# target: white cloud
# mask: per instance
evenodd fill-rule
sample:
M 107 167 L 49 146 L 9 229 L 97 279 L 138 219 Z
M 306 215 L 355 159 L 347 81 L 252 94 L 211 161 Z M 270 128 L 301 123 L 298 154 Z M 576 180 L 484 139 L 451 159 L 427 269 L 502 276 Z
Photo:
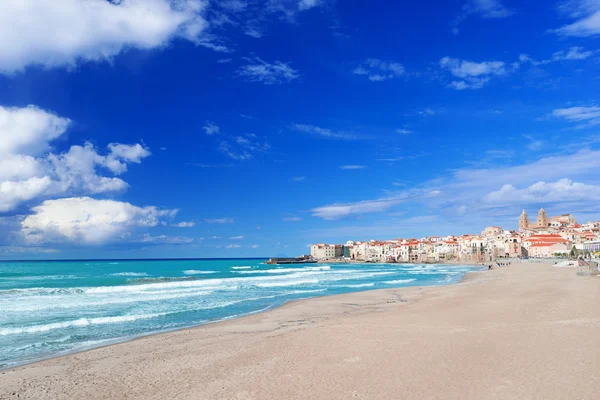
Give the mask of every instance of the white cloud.
M 319 136 L 326 138 L 337 139 L 354 140 L 360 138 L 354 134 L 343 132 L 336 132 L 329 129 L 313 125 L 305 124 L 295 124 L 290 127 L 297 131 L 311 134 Z
M 232 218 L 219 218 L 215 219 L 206 219 L 205 222 L 212 224 L 227 224 L 234 223 L 234 219 Z
M 15 182 L 13 181 L 6 181 L 0 182 L 0 212 L 7 212 L 17 207 L 21 202 L 25 202 L 41 196 L 46 193 L 51 185 L 51 180 L 47 177 L 37 178 L 39 177 L 32 177 L 25 180 Z
M 246 161 L 252 159 L 256 153 L 265 153 L 269 151 L 271 147 L 266 141 L 264 141 L 254 134 L 244 134 L 246 135 L 232 137 L 219 143 L 218 150 L 232 159 L 240 161 Z
M 7 108 L 0 106 L 0 157 L 9 154 L 23 154 L 33 156 L 43 153 L 49 149 L 49 143 L 64 134 L 72 121 L 67 118 L 62 118 L 31 105 L 24 108 Z
M 212 236 L 211 239 L 220 239 L 223 237 L 217 236 Z
M 229 240 L 240 240 L 244 239 L 244 236 L 232 236 L 234 237 L 229 237 Z
M 600 124 L 600 107 L 596 106 L 591 106 L 587 107 L 572 107 L 568 108 L 556 109 L 552 111 L 552 115 L 555 117 L 564 119 L 570 122 L 582 122 L 586 123 L 590 125 L 596 125 Z M 584 127 L 581 124 L 580 127 Z
M 452 81 L 448 86 L 457 90 L 472 89 L 478 89 L 484 86 L 492 77 L 505 75 L 507 72 L 504 62 L 496 61 L 480 62 L 480 63 L 448 57 L 443 57 L 439 63 L 441 68 L 449 71 L 451 75 L 462 80 L 456 81 Z
M 329 220 L 333 220 L 360 216 L 369 224 L 357 228 L 358 235 L 364 235 L 370 232 L 381 235 L 383 231 L 398 232 L 399 226 L 384 219 L 377 224 L 377 219 L 368 220 L 366 214 L 387 212 L 393 207 L 402 208 L 406 203 L 406 210 L 412 210 L 414 206 L 438 211 L 442 225 L 421 227 L 417 226 L 407 227 L 406 235 L 438 232 L 461 233 L 492 223 L 515 227 L 522 207 L 520 201 L 538 202 L 550 213 L 570 212 L 578 214 L 584 214 L 593 219 L 600 218 L 599 196 L 600 178 L 597 172 L 600 168 L 600 151 L 586 149 L 573 153 L 541 157 L 531 162 L 509 166 L 478 168 L 460 168 L 434 179 L 418 183 L 399 193 L 377 199 L 333 204 L 311 209 L 314 216 Z M 346 225 L 336 227 L 336 234 L 343 238 L 348 236 L 351 228 Z M 319 238 L 327 233 L 319 231 Z M 508 184 L 503 191 L 498 189 Z
M 140 163 L 142 159 L 150 155 L 149 151 L 140 144 L 130 145 L 115 143 L 108 144 L 108 155 L 101 155 L 92 144 L 87 143 L 83 146 L 71 146 L 67 152 L 57 154 L 49 152 L 52 141 L 64 135 L 71 122 L 68 118 L 62 118 L 33 106 L 22 108 L 8 108 L 0 107 L 0 212 L 6 212 L 15 209 L 22 203 L 41 197 L 52 197 L 73 194 L 99 193 L 119 191 L 128 187 L 127 183 L 117 177 L 107 177 L 99 174 L 98 169 L 106 169 L 116 176 L 126 172 L 128 163 Z
M 315 208 L 311 210 L 314 213 L 311 215 L 327 220 L 333 220 L 347 217 L 352 215 L 361 214 L 382 212 L 386 211 L 393 206 L 402 202 L 403 198 L 387 198 L 385 199 L 372 200 L 343 204 L 336 204 L 325 206 Z
M 76 65 L 78 61 L 89 61 L 108 60 L 128 48 L 150 49 L 165 46 L 174 37 L 184 38 L 200 45 L 214 46 L 202 36 L 208 24 L 202 16 L 208 2 L 203 0 L 123 0 L 117 1 L 95 0 L 4 0 L 0 9 L 0 35 L 3 39 L 3 44 L 0 48 L 0 72 L 10 73 L 23 70 L 27 65 L 40 65 L 46 67 L 69 66 Z
M 555 33 L 565 36 L 583 37 L 594 36 L 600 34 L 600 1 L 596 0 L 572 0 L 563 2 L 559 6 L 559 11 L 576 21 L 556 29 L 552 31 Z
M 526 147 L 530 150 L 534 151 L 538 151 L 542 149 L 545 145 L 545 141 L 537 139 L 530 135 L 523 135 L 523 137 L 529 140 L 529 142 Z
M 421 116 L 431 116 L 436 115 L 436 111 L 430 108 L 425 108 L 423 109 L 418 111 L 417 114 Z
M 555 62 L 566 61 L 577 61 L 584 60 L 592 56 L 596 51 L 586 50 L 580 46 L 574 46 L 564 50 L 558 51 L 554 53 L 549 59 L 545 59 L 540 61 L 533 59 L 530 55 L 526 54 L 519 54 L 519 60 L 514 64 L 518 67 L 524 64 L 528 63 L 534 66 L 547 65 Z
M 181 236 L 165 236 L 167 235 L 152 236 L 149 234 L 144 234 L 143 238 L 139 241 L 143 243 L 169 244 L 175 244 L 173 245 L 182 244 L 189 244 L 195 242 L 195 239 L 187 237 Z
M 405 69 L 402 64 L 395 62 L 389 62 L 377 59 L 367 59 L 358 67 L 352 72 L 357 75 L 364 75 L 368 77 L 368 79 L 374 82 L 378 82 L 396 78 L 405 74 Z
M 192 221 L 185 221 L 175 224 L 176 227 L 185 228 L 190 228 L 196 226 L 196 223 Z
M 410 191 L 403 191 L 390 196 L 373 200 L 369 200 L 342 204 L 334 204 L 311 209 L 313 216 L 319 217 L 328 220 L 340 219 L 354 215 L 385 212 L 390 208 L 403 202 L 419 200 L 435 197 L 440 195 L 440 190 L 430 190 L 414 189 Z
M 255 249 L 259 247 L 259 245 L 256 244 L 249 246 L 253 249 Z
M 585 51 L 583 47 L 576 46 L 570 48 L 566 51 L 561 51 L 553 53 L 552 59 L 556 61 L 569 60 L 581 60 L 589 58 L 595 52 L 591 51 Z
M 317 6 L 321 3 L 321 0 L 300 0 L 298 6 L 300 10 L 307 10 L 313 8 Z
M 291 180 L 291 182 L 301 182 L 305 181 L 306 177 L 302 176 L 297 176 L 299 177 L 293 177 Z
M 539 204 L 541 203 L 546 204 L 559 202 L 582 201 L 596 201 L 600 200 L 600 186 L 574 182 L 568 179 L 561 179 L 554 182 L 548 182 L 540 181 L 522 189 L 518 189 L 514 186 L 510 184 L 503 185 L 500 190 L 492 192 L 484 197 L 485 202 L 494 203 L 511 204 L 509 203 L 524 204 L 532 203 Z
M 34 213 L 26 217 L 21 224 L 23 234 L 26 240 L 31 243 L 58 242 L 64 241 L 85 244 L 101 244 L 117 239 L 133 227 L 152 227 L 158 225 L 162 217 L 173 217 L 177 210 L 161 210 L 153 206 L 145 207 L 138 207 L 125 202 L 110 200 L 98 200 L 87 197 L 77 197 L 52 200 L 47 200 L 32 209 Z
M 345 165 L 338 167 L 343 170 L 353 170 L 364 169 L 368 167 L 364 165 L 363 165 Z
M 402 128 L 400 129 L 396 129 L 396 132 L 399 134 L 404 135 L 408 135 L 414 133 L 414 131 L 408 129 Z
M 299 72 L 291 67 L 287 64 L 279 61 L 270 64 L 257 57 L 253 58 L 245 58 L 250 63 L 239 68 L 237 72 L 239 76 L 240 76 L 251 82 L 260 82 L 268 85 L 275 84 L 287 83 L 299 78 Z
M 220 131 L 220 127 L 215 124 L 209 121 L 206 121 L 206 123 L 203 127 L 203 129 L 207 135 L 209 135 L 218 134 Z
M 470 16 L 474 15 L 486 19 L 496 19 L 509 17 L 514 14 L 514 11 L 505 7 L 501 0 L 467 0 L 466 4 L 463 6 L 462 11 L 455 19 L 452 24 L 454 34 L 458 34 L 458 26 Z
M 302 218 L 298 217 L 287 217 L 283 218 L 283 221 L 290 222 L 298 222 L 302 220 Z
M 220 151 L 229 157 L 234 160 L 243 161 L 249 160 L 254 157 L 251 153 L 245 150 L 239 150 L 234 148 L 231 143 L 225 142 L 221 142 L 218 148 Z
M 236 244 L 228 244 L 230 245 L 226 246 L 227 249 L 240 248 L 240 245 Z

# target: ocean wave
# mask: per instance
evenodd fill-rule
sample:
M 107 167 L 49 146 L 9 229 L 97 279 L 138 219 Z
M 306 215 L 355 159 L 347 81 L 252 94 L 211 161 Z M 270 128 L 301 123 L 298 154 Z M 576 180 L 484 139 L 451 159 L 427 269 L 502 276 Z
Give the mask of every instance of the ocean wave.
M 187 290 L 181 291 L 171 291 L 156 293 L 152 293 L 148 295 L 137 294 L 127 297 L 122 296 L 100 299 L 88 296 L 83 298 L 79 297 L 73 297 L 65 302 L 61 302 L 55 301 L 50 303 L 41 298 L 39 303 L 15 304 L 15 300 L 5 305 L 0 301 L 0 311 L 6 313 L 16 313 L 60 309 L 71 309 L 75 308 L 84 309 L 92 308 L 102 306 L 109 306 L 122 304 L 143 303 L 205 296 L 215 293 L 211 290 L 202 290 L 194 289 L 191 291 Z
M 197 278 L 190 276 L 186 277 L 156 277 L 142 278 L 128 279 L 126 283 L 135 284 L 141 284 L 156 283 L 169 282 L 190 281 L 197 280 Z
M 218 272 L 216 271 L 198 270 L 185 270 L 182 272 L 186 275 L 190 275 L 207 274 L 213 274 Z
M 236 270 L 251 269 L 254 267 L 250 266 L 232 266 L 231 269 Z
M 7 280 L 28 281 L 56 280 L 75 279 L 81 279 L 81 277 L 74 275 L 40 275 L 36 276 L 10 276 L 6 277 L 0 276 L 0 280 Z
M 331 270 L 331 266 L 322 266 L 320 267 L 315 267 L 293 268 L 282 268 L 262 270 L 242 271 L 237 271 L 237 273 L 242 274 L 262 274 L 260 273 L 269 274 L 275 274 L 292 273 L 299 272 L 322 271 L 327 271 Z
M 0 336 L 31 333 L 46 332 L 58 329 L 62 329 L 76 327 L 84 327 L 92 325 L 96 325 L 113 324 L 127 322 L 131 322 L 144 319 L 150 319 L 159 317 L 169 314 L 167 313 L 157 313 L 153 314 L 147 314 L 129 315 L 91 318 L 81 318 L 74 320 L 25 327 L 7 328 L 0 328 Z
M 255 286 L 265 288 L 285 287 L 312 284 L 318 284 L 320 281 L 317 279 L 308 279 L 306 280 L 299 280 L 287 281 L 277 282 L 257 283 L 253 285 Z
M 405 279 L 401 280 L 396 280 L 384 281 L 385 284 L 393 284 L 391 285 L 398 284 L 409 283 L 414 281 L 417 279 Z
M 372 287 L 376 284 L 372 283 L 365 283 L 363 284 L 354 284 L 344 285 L 340 285 L 334 286 L 337 288 L 355 288 L 368 287 Z
M 148 276 L 148 274 L 143 272 L 121 272 L 117 273 L 113 273 L 109 275 L 114 276 L 122 276 L 135 277 L 139 277 Z

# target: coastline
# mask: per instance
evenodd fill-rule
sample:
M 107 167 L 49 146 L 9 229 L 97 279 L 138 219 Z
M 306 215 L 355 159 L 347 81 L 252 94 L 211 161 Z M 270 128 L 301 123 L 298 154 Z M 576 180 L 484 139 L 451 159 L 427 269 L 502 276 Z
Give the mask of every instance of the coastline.
M 0 372 L 52 359 L 89 351 L 99 348 L 125 343 L 145 337 L 175 332 L 179 330 L 191 329 L 204 326 L 230 321 L 282 307 L 289 303 L 323 297 L 340 295 L 345 293 L 330 293 L 323 288 L 322 290 L 313 290 L 319 294 L 311 294 L 305 297 L 277 302 L 252 311 L 247 311 L 208 320 L 196 324 L 192 323 L 186 325 L 161 329 L 155 329 L 140 333 L 96 340 L 91 340 L 82 346 L 45 355 L 25 359 L 12 365 L 0 365 Z M 382 290 L 394 288 L 407 288 L 414 287 L 414 283 L 409 286 L 403 284 L 407 282 L 414 281 L 416 279 L 405 279 L 397 281 L 386 282 L 384 287 L 373 289 L 374 283 L 347 286 L 361 289 L 348 292 L 353 293 L 369 290 Z M 464 278 L 464 273 L 456 281 L 430 284 L 423 282 L 423 286 L 443 286 L 455 284 Z M 457 263 L 455 266 L 471 268 L 481 268 L 480 265 L 465 263 Z M 353 260 L 352 264 L 364 265 L 364 263 L 359 261 L 355 262 Z M 190 276 L 185 275 L 181 280 L 191 279 Z M 343 264 L 338 261 L 335 263 L 327 263 L 338 265 Z M 363 289 L 362 286 L 369 287 L 368 289 Z M 401 286 L 394 286 L 394 283 Z M 418 265 L 424 266 L 421 264 L 413 264 Z M 373 266 L 378 264 L 370 264 Z M 322 291 L 326 293 L 319 293 Z
M 354 387 L 357 377 L 351 368 L 362 363 L 354 358 L 370 359 L 373 343 L 378 343 L 377 350 L 389 347 L 389 351 L 379 354 L 390 368 L 388 357 L 404 359 L 406 364 L 421 368 L 423 356 L 435 365 L 435 357 L 427 353 L 414 354 L 414 346 L 422 346 L 426 335 L 445 335 L 440 330 L 453 314 L 462 314 L 465 321 L 482 315 L 468 312 L 474 303 L 463 301 L 474 296 L 497 296 L 493 289 L 503 292 L 521 278 L 529 280 L 540 275 L 553 290 L 563 280 L 588 289 L 579 292 L 588 296 L 590 288 L 597 288 L 597 281 L 592 278 L 575 277 L 574 269 L 553 268 L 549 265 L 516 264 L 507 268 L 467 273 L 460 282 L 452 285 L 383 289 L 291 301 L 277 308 L 255 314 L 171 332 L 154 334 L 119 343 L 49 359 L 1 371 L 4 384 L 0 391 L 0 399 L 16 393 L 25 398 L 45 396 L 55 398 L 102 398 L 127 395 L 127 398 L 317 398 L 350 398 L 346 386 L 341 387 L 335 370 L 331 379 L 340 389 L 333 392 L 319 382 L 320 378 L 309 372 L 316 368 L 323 368 L 322 362 L 317 364 L 314 358 L 339 359 L 336 365 L 349 376 L 348 387 Z M 428 328 L 415 337 L 391 335 L 396 329 L 385 322 L 389 319 L 407 322 L 413 317 Z M 410 382 L 401 387 L 383 385 L 378 393 L 382 398 L 394 388 L 406 394 L 405 398 L 420 398 Z M 281 373 L 281 369 L 288 370 L 290 363 L 311 377 L 293 377 L 294 385 L 285 385 L 289 377 Z M 352 346 L 341 352 L 334 331 L 340 330 Z M 426 317 L 428 312 L 436 314 L 449 303 L 454 303 L 450 313 Z M 468 325 L 450 331 L 451 338 L 469 331 Z M 597 326 L 599 319 L 595 311 L 586 310 L 593 313 L 591 328 Z M 589 336 L 588 345 L 598 347 L 598 339 Z M 376 390 L 366 381 L 361 390 Z M 499 313 L 508 318 L 512 316 L 502 307 Z M 266 381 L 264 375 L 278 377 L 274 382 Z M 355 351 L 361 355 L 348 358 L 346 353 Z M 584 392 L 590 390 L 589 383 L 578 388 Z M 585 352 L 600 355 L 594 347 Z M 388 338 L 375 340 L 370 334 Z M 476 337 L 478 345 L 487 337 Z M 433 340 L 437 347 L 444 344 Z M 379 367 L 371 365 L 378 372 Z

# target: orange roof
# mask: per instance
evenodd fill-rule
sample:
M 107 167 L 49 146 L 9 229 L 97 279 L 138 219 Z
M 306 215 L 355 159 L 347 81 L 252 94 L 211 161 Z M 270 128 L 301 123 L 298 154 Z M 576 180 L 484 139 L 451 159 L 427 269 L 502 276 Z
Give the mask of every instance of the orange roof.
M 567 243 L 565 240 L 564 242 L 560 242 L 546 243 L 539 243 L 531 245 L 530 247 L 550 247 L 556 244 L 561 243 Z

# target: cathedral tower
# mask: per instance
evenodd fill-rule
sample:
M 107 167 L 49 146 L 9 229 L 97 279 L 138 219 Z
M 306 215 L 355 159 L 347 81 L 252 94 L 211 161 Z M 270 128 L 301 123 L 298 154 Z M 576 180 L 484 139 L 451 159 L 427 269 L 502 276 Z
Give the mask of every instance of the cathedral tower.
M 519 227 L 520 231 L 526 230 L 530 228 L 530 221 L 528 216 L 525 210 L 523 210 L 519 220 Z
M 550 225 L 549 222 L 548 218 L 544 209 L 540 207 L 535 225 L 538 228 L 546 228 Z

